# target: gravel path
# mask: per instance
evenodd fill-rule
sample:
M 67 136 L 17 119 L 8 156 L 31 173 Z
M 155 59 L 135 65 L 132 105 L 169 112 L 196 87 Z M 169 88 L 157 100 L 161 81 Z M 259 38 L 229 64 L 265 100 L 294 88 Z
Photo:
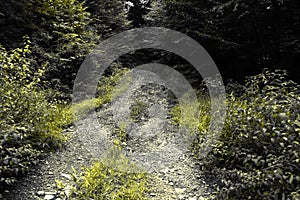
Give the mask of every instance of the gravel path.
M 48 199 L 59 199 L 60 194 L 57 194 L 56 189 L 55 191 L 56 184 L 55 180 L 59 180 L 70 181 L 70 175 L 72 172 L 72 167 L 79 171 L 83 166 L 87 166 L 91 164 L 93 159 L 90 153 L 84 146 L 84 145 L 74 130 L 74 127 L 70 127 L 69 129 L 65 130 L 66 134 L 70 134 L 71 138 L 65 146 L 65 147 L 55 152 L 49 154 L 46 158 L 42 159 L 40 163 L 30 171 L 25 177 L 21 179 L 14 185 L 12 189 L 6 191 L 3 198 L 5 200 L 25 200 Z
M 15 190 L 6 191 L 6 195 L 2 198 L 7 200 L 24 199 L 67 199 L 65 194 L 58 194 L 55 190 L 55 180 L 70 181 L 70 176 L 73 166 L 76 170 L 80 170 L 82 166 L 88 166 L 93 162 L 93 158 L 101 158 L 105 151 L 111 147 L 113 140 L 117 138 L 116 132 L 117 128 L 122 126 L 127 135 L 127 139 L 121 144 L 124 154 L 141 168 L 149 173 L 151 178 L 150 180 L 153 187 L 149 194 L 149 198 L 154 199 L 185 199 L 189 200 L 204 199 L 210 196 L 211 192 L 203 180 L 199 167 L 188 150 L 188 143 L 184 138 L 184 134 L 179 131 L 178 127 L 171 124 L 169 111 L 175 103 L 172 99 L 170 93 L 162 86 L 151 84 L 142 86 L 143 78 L 138 78 L 138 81 L 134 84 L 120 97 L 98 109 L 96 119 L 89 116 L 77 123 L 77 133 L 73 126 L 65 131 L 71 134 L 71 140 L 67 143 L 65 148 L 51 154 L 46 158 L 24 178 L 17 182 Z

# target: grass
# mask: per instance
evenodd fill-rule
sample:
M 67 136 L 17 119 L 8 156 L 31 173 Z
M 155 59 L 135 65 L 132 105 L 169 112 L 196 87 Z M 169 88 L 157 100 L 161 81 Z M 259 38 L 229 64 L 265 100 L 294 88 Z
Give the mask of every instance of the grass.
M 210 113 L 210 99 L 208 94 L 202 94 L 198 92 L 197 92 L 198 102 L 192 101 L 188 98 L 188 94 L 187 92 L 186 97 L 183 98 L 181 103 L 174 106 L 171 111 L 170 113 L 173 124 L 177 125 L 182 128 L 186 129 L 189 133 L 188 137 L 191 138 L 195 138 L 194 144 L 193 151 L 197 151 L 200 147 L 196 147 L 199 139 L 207 134 L 211 116 Z M 196 111 L 197 107 L 198 109 L 198 116 L 195 115 Z
M 143 172 L 136 166 L 131 162 L 121 153 L 120 148 L 115 146 L 107 154 L 103 159 L 95 162 L 92 166 L 85 168 L 82 173 L 80 173 L 74 170 L 72 175 L 73 179 L 73 183 L 70 185 L 66 185 L 61 181 L 57 181 L 57 187 L 60 191 L 67 187 L 71 189 L 71 199 L 86 200 L 86 199 L 105 200 L 121 200 L 126 199 L 130 200 L 141 199 L 147 199 L 147 192 L 149 187 L 147 184 L 147 174 Z
M 58 190 L 62 190 L 67 187 L 72 188 L 71 199 L 86 200 L 84 199 L 106 200 L 115 199 L 113 200 L 130 199 L 147 199 L 147 175 L 125 157 L 121 152 L 121 143 L 127 140 L 126 128 L 126 124 L 121 124 L 117 130 L 116 128 L 116 137 L 113 148 L 108 152 L 104 158 L 95 162 L 92 166 L 84 168 L 81 173 L 74 170 L 72 175 L 74 183 L 67 185 L 58 179 L 57 186 Z M 73 120 L 79 120 L 88 115 L 91 111 L 100 107 L 105 103 L 111 102 L 125 92 L 129 86 L 131 78 L 128 69 L 115 69 L 112 76 L 103 77 L 100 82 L 97 94 L 95 98 L 85 100 L 67 107 L 61 112 L 65 116 L 67 124 L 73 123 Z
M 146 103 L 140 100 L 136 100 L 132 106 L 131 104 L 130 111 L 130 118 L 134 121 L 132 122 L 137 122 L 141 119 L 142 115 L 146 113 L 146 111 L 149 107 L 150 106 Z

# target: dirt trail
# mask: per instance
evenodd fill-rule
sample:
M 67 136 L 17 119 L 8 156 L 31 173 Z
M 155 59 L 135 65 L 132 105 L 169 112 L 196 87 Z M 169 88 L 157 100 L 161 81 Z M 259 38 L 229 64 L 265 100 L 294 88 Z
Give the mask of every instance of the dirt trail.
M 116 99 L 111 103 L 103 105 L 96 113 L 93 118 L 90 116 L 80 121 L 77 125 L 79 132 L 76 132 L 73 127 L 67 130 L 72 136 L 65 149 L 55 152 L 43 160 L 39 166 L 34 169 L 24 178 L 19 181 L 14 190 L 7 191 L 7 195 L 3 199 L 11 200 L 20 199 L 66 199 L 64 194 L 59 194 L 55 192 L 55 179 L 69 181 L 72 170 L 72 166 L 79 171 L 82 166 L 87 166 L 91 164 L 94 158 L 100 158 L 113 143 L 112 142 L 116 137 L 116 128 L 124 126 L 123 128 L 127 135 L 127 139 L 121 144 L 123 148 L 122 152 L 131 160 L 150 174 L 153 189 L 149 195 L 150 199 L 185 199 L 190 200 L 203 199 L 210 196 L 211 192 L 203 180 L 201 173 L 197 164 L 188 149 L 188 143 L 184 138 L 184 134 L 175 126 L 171 122 L 169 112 L 174 103 L 167 89 L 162 86 L 151 84 L 142 86 L 144 80 L 140 79 L 137 83 L 127 90 L 128 92 Z

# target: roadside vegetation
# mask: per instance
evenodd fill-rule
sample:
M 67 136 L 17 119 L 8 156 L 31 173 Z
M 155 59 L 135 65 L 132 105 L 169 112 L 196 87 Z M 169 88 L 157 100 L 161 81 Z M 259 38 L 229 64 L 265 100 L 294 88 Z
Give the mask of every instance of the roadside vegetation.
M 200 160 L 201 168 L 205 173 L 208 181 L 212 183 L 212 187 L 215 187 L 216 199 L 299 199 L 300 195 L 300 170 L 299 166 L 300 158 L 300 117 L 299 113 L 300 105 L 300 89 L 299 85 L 288 79 L 285 71 L 280 70 L 274 71 L 264 70 L 261 74 L 247 78 L 245 85 L 236 85 L 232 84 L 231 91 L 228 95 L 227 100 L 228 111 L 224 127 L 222 132 L 216 144 L 213 144 L 213 149 L 205 158 Z M 209 103 L 207 96 L 200 95 L 200 119 L 182 119 L 180 105 L 173 108 L 172 115 L 173 121 L 180 126 L 191 127 L 195 126 L 194 122 L 197 121 L 197 125 L 199 133 L 191 147 L 195 157 L 198 158 L 203 146 L 202 137 L 208 134 L 215 134 L 208 131 L 209 119 Z M 188 103 L 183 106 L 189 106 Z
M 31 50 L 30 41 L 25 37 L 25 47 L 8 51 L 1 47 L 0 52 L 0 60 L 1 64 L 0 79 L 1 84 L 0 93 L 1 106 L 0 115 L 0 155 L 1 159 L 0 164 L 0 173 L 1 177 L 0 181 L 1 189 L 6 185 L 12 184 L 15 180 L 15 177 L 20 176 L 30 169 L 30 167 L 38 162 L 39 156 L 43 153 L 60 146 L 66 138 L 61 133 L 66 123 L 66 117 L 62 111 L 65 103 L 55 99 L 55 92 L 50 89 L 44 89 L 40 86 L 43 84 L 42 77 L 45 69 L 42 67 L 35 70 L 34 59 L 30 58 Z

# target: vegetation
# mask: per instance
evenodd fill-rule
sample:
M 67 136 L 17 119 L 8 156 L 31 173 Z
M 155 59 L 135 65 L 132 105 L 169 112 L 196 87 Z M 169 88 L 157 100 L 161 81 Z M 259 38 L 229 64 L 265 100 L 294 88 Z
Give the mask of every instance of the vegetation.
M 206 173 L 207 178 L 218 183 L 216 190 L 218 199 L 267 199 L 286 198 L 295 199 L 299 198 L 300 192 L 299 188 L 300 174 L 299 162 L 300 160 L 300 127 L 299 118 L 300 100 L 299 85 L 290 80 L 288 82 L 286 72 L 278 70 L 274 72 L 266 70 L 258 75 L 248 78 L 244 87 L 243 93 L 238 96 L 232 93 L 228 95 L 228 110 L 225 125 L 217 143 L 213 146 L 213 150 L 205 159 L 201 160 L 202 168 Z M 198 157 L 202 146 L 201 138 L 207 134 L 215 134 L 208 131 L 209 113 L 208 101 L 202 97 L 204 104 L 200 109 L 201 115 L 200 119 L 182 119 L 179 105 L 174 108 L 172 114 L 175 122 L 182 126 L 193 127 L 195 121 L 198 121 L 198 127 L 200 135 L 195 140 L 193 144 L 193 150 L 196 157 Z M 189 107 L 189 103 L 184 105 Z
M 66 121 L 66 117 L 64 112 L 62 112 L 64 102 L 56 101 L 54 91 L 46 90 L 41 87 L 43 83 L 41 79 L 44 72 L 44 67 L 36 68 L 33 58 L 31 57 L 30 42 L 26 37 L 24 47 L 8 51 L 1 47 L 0 52 L 0 64 L 1 62 L 0 81 L 1 85 L 0 92 L 1 107 L 0 114 L 0 151 L 1 159 L 0 163 L 1 187 L 14 182 L 16 177 L 25 172 L 29 169 L 31 165 L 36 164 L 38 158 L 41 153 L 55 147 L 59 146 L 65 139 L 61 133 Z
M 215 146 L 210 158 L 205 165 L 207 170 L 220 177 L 220 189 L 219 198 L 233 198 L 244 199 L 248 198 L 263 199 L 286 198 L 295 199 L 299 198 L 300 192 L 299 188 L 300 174 L 299 162 L 300 160 L 300 151 L 299 147 L 300 143 L 299 115 L 300 103 L 299 85 L 291 81 L 286 81 L 286 74 L 281 71 L 272 72 L 266 71 L 247 80 L 244 94 L 238 98 L 231 96 L 226 124 L 218 144 Z
M 124 199 L 147 199 L 146 191 L 149 186 L 147 186 L 147 175 L 143 172 L 135 172 L 139 169 L 132 163 L 119 151 L 119 147 L 113 147 L 104 159 L 96 162 L 90 167 L 86 168 L 83 173 L 79 173 L 75 171 L 72 175 L 74 183 L 72 186 L 68 186 L 72 191 L 71 195 L 71 199 L 76 199 L 83 200 L 91 198 L 96 200 L 113 199 L 119 200 Z M 57 181 L 58 188 L 63 189 L 67 187 L 67 185 L 64 185 L 62 181 Z
M 242 81 L 248 75 L 253 75 L 258 73 L 264 68 L 285 69 L 291 72 L 290 76 L 295 80 L 300 80 L 298 67 L 299 59 L 299 32 L 296 27 L 299 23 L 299 18 L 296 16 L 299 11 L 299 3 L 295 0 L 251 0 L 246 2 L 242 0 L 216 0 L 212 1 L 180 0 L 161 0 L 162 4 L 158 10 L 154 15 L 157 25 L 170 28 L 187 34 L 200 43 L 209 52 L 219 68 L 223 76 Z
M 13 184 L 17 178 L 26 173 L 46 153 L 62 146 L 69 136 L 62 134 L 65 127 L 84 117 L 90 112 L 119 97 L 128 87 L 127 83 L 131 81 L 130 68 L 144 63 L 157 62 L 172 66 L 181 73 L 190 81 L 198 84 L 201 80 L 186 61 L 168 52 L 149 49 L 140 50 L 121 56 L 105 73 L 106 77 L 101 78 L 95 99 L 89 99 L 74 105 L 70 104 L 73 81 L 84 58 L 96 45 L 110 36 L 127 29 L 146 26 L 167 27 L 189 35 L 207 49 L 219 67 L 228 89 L 227 103 L 228 109 L 224 128 L 216 144 L 206 158 L 199 160 L 205 176 L 215 190 L 217 199 L 300 199 L 300 107 L 299 64 L 299 3 L 295 0 L 216 0 L 212 1 L 176 0 L 128 1 L 133 5 L 128 10 L 124 9 L 124 1 L 116 0 L 2 0 L 0 10 L 0 183 L 0 194 L 9 185 Z M 120 124 L 115 133 L 116 138 L 114 142 L 117 147 L 104 159 L 85 169 L 83 173 L 73 172 L 72 199 L 144 199 L 147 191 L 147 177 L 145 173 L 129 173 L 134 166 L 119 153 L 120 143 L 127 141 L 126 124 Z M 210 119 L 210 104 L 213 100 L 204 92 L 198 92 L 199 102 L 184 101 L 184 109 L 176 104 L 171 113 L 175 124 L 188 128 L 195 138 L 191 147 L 195 157 L 199 159 L 204 135 L 215 134 L 208 131 Z M 149 107 L 143 102 L 137 101 L 131 107 L 130 117 L 135 122 L 141 121 Z M 191 117 L 195 104 L 200 106 L 199 118 Z M 241 83 L 231 84 L 228 77 Z M 58 181 L 60 188 L 67 187 Z M 266 67 L 272 70 L 260 71 Z
M 150 106 L 146 103 L 140 100 L 136 100 L 134 103 L 134 104 L 131 105 L 130 110 L 130 118 L 134 121 L 132 122 L 137 122 L 141 120 L 143 117 L 147 117 L 144 115 L 147 115 L 147 112 L 145 112 L 149 107 Z

